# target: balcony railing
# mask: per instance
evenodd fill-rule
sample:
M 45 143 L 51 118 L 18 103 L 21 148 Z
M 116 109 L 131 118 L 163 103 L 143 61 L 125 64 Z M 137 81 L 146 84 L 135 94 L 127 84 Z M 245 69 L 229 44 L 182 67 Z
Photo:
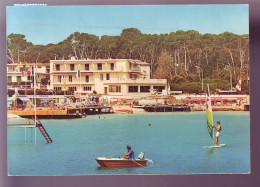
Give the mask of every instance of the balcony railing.
M 130 67 L 129 70 L 132 71 L 138 72 L 142 70 L 141 69 L 140 67 Z
M 109 67 L 102 67 L 102 69 L 97 67 L 93 68 L 94 67 L 91 67 L 88 69 L 83 68 L 81 69 L 80 70 L 82 72 L 92 72 L 99 71 L 97 72 L 107 71 L 111 71 L 115 72 L 116 71 L 121 71 L 119 72 L 123 71 L 123 67 L 116 67 L 113 69 L 112 69 Z M 66 69 L 66 71 L 65 70 L 64 68 L 60 68 L 60 70 L 58 70 L 54 68 L 53 72 L 77 72 L 79 69 L 77 69 L 75 68 L 74 70 Z
M 22 73 L 22 71 L 18 70 L 7 70 L 7 73 Z

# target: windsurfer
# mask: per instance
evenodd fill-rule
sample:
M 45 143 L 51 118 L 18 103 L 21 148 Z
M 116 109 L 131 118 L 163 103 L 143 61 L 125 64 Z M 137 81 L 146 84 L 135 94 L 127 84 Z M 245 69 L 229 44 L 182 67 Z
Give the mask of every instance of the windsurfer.
M 124 158 L 131 159 L 135 159 L 135 155 L 133 150 L 131 150 L 131 146 L 127 145 L 127 147 L 126 147 L 128 152 L 129 153 L 125 154 L 120 155 Z
M 220 121 L 217 121 L 217 127 L 213 126 L 216 130 L 217 132 L 216 131 L 215 142 L 215 146 L 218 146 L 218 139 L 220 134 L 221 128 Z

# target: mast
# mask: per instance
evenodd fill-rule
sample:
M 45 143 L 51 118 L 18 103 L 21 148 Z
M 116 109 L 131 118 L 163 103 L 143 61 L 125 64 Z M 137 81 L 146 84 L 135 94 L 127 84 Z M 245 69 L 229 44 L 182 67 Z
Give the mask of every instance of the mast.
M 34 65 L 34 114 L 35 128 L 35 145 L 36 143 L 36 67 L 35 69 L 36 65 L 37 62 L 35 62 Z

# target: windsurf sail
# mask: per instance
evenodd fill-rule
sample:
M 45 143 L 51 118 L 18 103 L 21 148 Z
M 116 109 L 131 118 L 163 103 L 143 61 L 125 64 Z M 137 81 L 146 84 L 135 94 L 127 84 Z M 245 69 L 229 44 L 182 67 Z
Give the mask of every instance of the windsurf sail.
M 207 84 L 206 99 L 206 110 L 207 122 L 207 126 L 209 134 L 212 139 L 212 140 L 214 144 L 214 134 L 213 125 L 214 127 L 213 120 L 213 116 L 211 104 L 211 100 L 210 95 L 209 87 Z

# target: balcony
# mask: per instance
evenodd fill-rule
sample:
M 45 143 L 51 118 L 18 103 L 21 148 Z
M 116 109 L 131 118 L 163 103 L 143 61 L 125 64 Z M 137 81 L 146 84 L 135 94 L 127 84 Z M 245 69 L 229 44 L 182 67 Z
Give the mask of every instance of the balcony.
M 87 83 L 85 80 L 81 80 L 81 82 L 80 81 L 76 81 L 76 80 L 71 82 L 70 83 L 67 79 L 66 82 L 60 81 L 62 82 L 56 81 L 54 79 L 53 84 L 54 85 L 74 85 L 72 84 L 76 85 L 80 85 L 81 84 L 81 85 L 86 84 L 94 84 L 94 81 L 93 80 L 89 80 Z
M 130 67 L 129 70 L 131 72 L 140 72 L 141 70 L 141 68 L 139 67 Z
M 48 73 L 46 67 L 42 67 L 40 68 L 36 68 L 36 69 L 35 73 L 38 74 L 39 73 L 40 74 L 44 74 Z
M 19 70 L 21 69 L 14 69 L 16 70 L 10 69 L 9 70 L 8 68 L 7 73 L 15 73 L 13 74 L 17 73 L 21 73 L 23 72 Z
M 101 71 L 106 72 L 122 72 L 123 71 L 123 67 L 119 66 L 121 67 L 115 67 L 113 68 L 106 66 L 101 67 L 103 68 L 97 67 L 93 69 L 87 70 L 90 71 L 94 71 L 103 72 Z
M 120 67 L 115 67 L 113 70 L 109 67 L 103 66 L 105 67 L 101 67 L 103 68 L 101 69 L 97 67 L 90 67 L 89 69 L 85 69 L 85 68 L 80 69 L 81 72 L 81 73 L 86 72 L 91 72 L 89 73 L 94 72 L 121 72 L 123 71 L 123 67 L 119 66 Z M 63 67 L 61 68 L 60 69 L 60 70 L 55 69 L 50 73 L 59 73 L 63 74 L 70 73 L 76 73 L 79 69 L 75 68 L 73 72 L 73 70 L 66 69 L 66 71 Z

